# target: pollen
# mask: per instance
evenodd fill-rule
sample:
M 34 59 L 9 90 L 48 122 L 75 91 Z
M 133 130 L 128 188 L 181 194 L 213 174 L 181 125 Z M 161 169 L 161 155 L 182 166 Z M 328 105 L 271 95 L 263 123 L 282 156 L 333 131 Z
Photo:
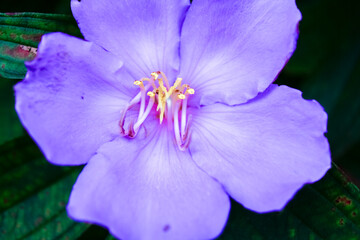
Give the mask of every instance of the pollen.
M 195 90 L 191 88 L 189 88 L 189 90 L 188 88 L 186 92 L 189 94 L 193 95 L 195 92 Z
M 184 99 L 187 97 L 183 94 L 178 94 L 178 98 L 183 100 Z
M 173 110 L 167 108 L 171 108 L 171 104 L 176 105 L 176 101 L 186 101 L 189 95 L 195 94 L 195 90 L 192 88 L 190 88 L 188 84 L 182 84 L 182 78 L 177 78 L 172 86 L 170 86 L 169 82 L 165 74 L 161 71 L 151 72 L 151 78 L 143 78 L 139 80 L 134 81 L 134 85 L 140 86 L 141 91 L 147 90 L 152 87 L 152 91 L 148 91 L 147 94 L 150 98 L 154 98 L 157 105 L 156 109 L 159 113 L 160 124 L 162 123 L 164 118 L 168 115 L 172 115 L 171 111 Z M 143 81 L 149 82 L 145 87 Z
M 156 72 L 152 72 L 151 75 L 155 80 L 158 78 L 159 74 Z
M 140 86 L 142 82 L 143 81 L 137 80 L 135 82 L 134 80 L 134 85 Z

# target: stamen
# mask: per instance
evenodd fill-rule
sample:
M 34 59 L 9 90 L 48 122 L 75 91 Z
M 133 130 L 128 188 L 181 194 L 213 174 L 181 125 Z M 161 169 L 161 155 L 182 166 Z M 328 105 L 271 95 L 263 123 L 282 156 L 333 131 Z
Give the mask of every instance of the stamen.
M 150 97 L 154 97 L 156 95 L 152 92 L 148 92 L 147 95 Z
M 160 73 L 163 78 L 165 82 L 166 87 L 169 89 L 170 89 L 170 85 L 168 80 L 166 76 L 163 72 L 160 71 Z
M 178 114 L 180 103 L 179 101 L 176 101 L 175 105 L 174 114 L 174 128 L 175 138 L 178 146 L 180 147 L 182 145 L 182 141 L 180 136 L 179 127 L 179 123 Z
M 187 97 L 183 94 L 178 94 L 178 98 L 182 100 L 183 100 Z
M 134 83 L 134 85 L 140 86 L 142 83 L 143 82 L 139 80 L 135 80 Z
M 184 140 L 185 135 L 186 119 L 187 103 L 187 98 L 185 98 L 182 103 L 182 107 L 181 122 L 181 135 Z
M 144 87 L 140 87 L 141 95 L 140 108 L 138 116 L 138 120 L 140 119 L 144 112 L 145 106 L 145 96 L 146 96 L 145 94 L 146 92 Z
M 140 100 L 141 94 L 141 92 L 140 92 L 129 102 L 128 106 L 129 104 L 129 108 L 130 107 L 135 104 L 139 102 L 141 99 Z M 140 86 L 141 89 L 141 81 L 137 80 L 135 82 L 134 80 L 134 85 L 136 85 Z M 149 89 L 150 85 L 151 84 L 147 84 L 144 88 L 145 88 L 145 92 L 146 91 Z
M 160 110 L 160 125 L 162 122 L 164 117 L 166 102 L 167 97 L 166 96 L 166 88 L 162 85 L 160 83 L 159 81 L 160 86 L 159 88 L 163 91 L 159 91 L 158 98 L 158 105 L 157 110 L 161 109 Z M 161 88 L 162 86 L 163 88 L 163 89 Z
M 155 80 L 157 79 L 159 74 L 156 72 L 152 72 L 151 75 Z
M 186 91 L 186 93 L 193 95 L 195 92 L 195 90 L 191 88 L 188 88 Z
M 173 117 L 172 114 L 174 111 L 174 106 L 175 108 L 174 104 L 171 103 L 175 102 L 173 100 L 174 97 L 172 96 L 170 100 L 167 101 L 167 109 L 166 116 L 165 116 L 167 119 L 168 126 L 168 130 L 171 130 L 172 127 L 171 122 Z
M 174 131 L 176 142 L 180 150 L 183 151 L 187 148 L 189 143 L 190 139 L 188 136 L 188 130 L 189 132 L 188 124 L 184 129 L 184 133 L 180 134 L 182 135 L 180 137 L 179 126 L 179 122 L 178 115 L 180 103 L 180 101 L 176 101 L 174 112 Z
M 181 85 L 182 79 L 183 78 L 177 78 L 174 84 L 169 90 L 169 95 L 171 95 L 174 91 L 176 89 Z
M 124 128 L 124 124 L 126 115 L 128 108 L 127 106 L 122 112 L 121 115 L 119 123 L 120 131 L 121 135 L 126 135 L 125 129 Z
M 150 79 L 149 80 L 150 84 L 152 85 L 153 89 L 157 89 L 157 88 L 154 81 L 156 79 L 152 78 Z
M 142 78 L 139 80 L 134 81 L 134 84 L 140 87 L 140 91 L 129 103 L 122 113 L 119 124 L 121 129 L 121 133 L 130 137 L 135 137 L 140 127 L 144 122 L 150 113 L 155 102 L 157 103 L 156 111 L 159 111 L 160 125 L 163 121 L 165 116 L 167 119 L 168 126 L 169 130 L 174 127 L 174 131 L 176 142 L 180 150 L 185 150 L 188 145 L 190 140 L 189 131 L 189 124 L 191 117 L 190 115 L 187 119 L 187 103 L 189 95 L 195 94 L 195 90 L 191 88 L 188 84 L 182 84 L 182 78 L 177 78 L 172 87 L 169 82 L 165 74 L 161 71 L 151 72 L 151 78 Z M 134 105 L 140 102 L 139 113 L 136 122 L 131 120 L 127 133 L 125 133 L 124 124 L 127 111 Z M 146 95 L 150 97 L 146 107 Z M 181 108 L 181 120 L 179 118 L 180 106 Z M 151 86 L 153 91 L 147 91 Z M 144 86 L 145 81 L 149 82 Z M 179 121 L 181 121 L 181 124 L 179 127 Z
M 144 113 L 138 121 L 134 124 L 133 129 L 134 127 L 134 129 L 136 133 L 141 124 L 145 121 L 151 110 L 151 108 L 152 108 L 155 101 L 153 100 L 155 99 L 153 95 L 152 97 L 150 97 L 148 104 Z

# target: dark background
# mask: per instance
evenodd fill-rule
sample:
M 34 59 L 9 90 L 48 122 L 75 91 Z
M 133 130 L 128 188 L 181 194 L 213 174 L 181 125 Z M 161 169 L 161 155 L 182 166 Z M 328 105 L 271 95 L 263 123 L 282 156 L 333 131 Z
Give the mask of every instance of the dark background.
M 279 84 L 284 84 L 301 90 L 305 99 L 316 99 L 325 109 L 328 114 L 328 131 L 327 135 L 330 145 L 333 161 L 341 167 L 351 178 L 360 187 L 360 61 L 360 1 L 356 0 L 297 0 L 297 4 L 304 18 L 300 24 L 300 35 L 297 49 L 289 62 L 276 81 Z M 55 0 L 51 1 L 45 0 L 1 0 L 0 12 L 35 12 L 71 14 L 70 0 Z M 13 105 L 12 85 L 17 82 L 13 80 L 2 79 L 1 87 L 8 92 L 1 92 L 1 105 Z M 79 238 L 84 239 L 91 239 L 91 236 L 106 237 L 106 231 L 96 227 L 92 227 Z M 18 121 L 15 115 L 12 121 Z

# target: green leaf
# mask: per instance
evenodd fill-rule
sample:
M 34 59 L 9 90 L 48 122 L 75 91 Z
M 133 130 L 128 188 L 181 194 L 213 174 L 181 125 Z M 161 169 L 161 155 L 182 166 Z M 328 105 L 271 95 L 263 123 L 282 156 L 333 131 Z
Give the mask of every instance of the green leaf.
M 22 138 L 13 140 L 15 148 L 7 147 L 11 144 L 5 144 L 5 151 L 2 151 L 2 154 L 0 158 L 0 165 L 4 169 L 2 174 L 0 176 L 0 200 L 0 211 L 2 211 L 25 199 L 32 194 L 44 188 L 52 183 L 74 171 L 74 168 L 64 167 L 59 167 L 48 163 L 42 155 L 36 156 L 38 151 L 32 142 L 32 149 L 26 150 L 26 145 L 20 148 L 20 144 L 16 143 L 19 141 L 23 141 Z M 15 154 L 19 151 L 22 154 Z M 27 150 L 31 154 L 26 154 Z
M 52 165 L 43 158 L 41 153 L 34 144 L 28 137 L 22 137 L 0 146 L 0 239 L 64 239 L 73 238 L 82 234 L 89 226 L 88 224 L 75 222 L 67 217 L 65 207 L 72 187 L 81 169 L 79 168 L 60 167 Z
M 37 47 L 43 34 L 51 32 L 62 32 L 81 37 L 81 35 L 75 21 L 71 16 L 59 14 L 26 13 L 0 13 L 0 77 L 12 79 L 20 79 L 24 77 L 26 72 L 24 61 L 29 61 L 35 58 L 37 51 Z
M 21 124 L 15 111 L 14 91 L 13 90 L 14 81 L 7 79 L 0 79 L 0 144 L 4 143 L 17 137 L 19 137 L 25 134 L 25 132 Z
M 33 141 L 31 140 L 29 136 L 23 136 L 18 138 L 1 145 L 0 146 L 0 176 L 4 176 L 8 173 L 17 168 L 35 159 L 42 157 L 41 151 L 35 146 Z
M 218 239 L 237 239 L 314 239 L 346 240 L 357 239 L 360 234 L 360 193 L 358 188 L 334 165 L 322 180 L 314 184 L 305 186 L 287 206 L 283 211 L 265 214 L 257 214 L 246 209 L 237 203 L 233 202 L 229 220 L 224 232 Z

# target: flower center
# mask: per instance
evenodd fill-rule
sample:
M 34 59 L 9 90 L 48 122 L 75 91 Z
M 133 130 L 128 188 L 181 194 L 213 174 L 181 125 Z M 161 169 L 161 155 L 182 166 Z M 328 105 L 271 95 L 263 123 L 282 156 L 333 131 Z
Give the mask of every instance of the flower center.
M 173 127 L 176 141 L 179 148 L 183 150 L 188 146 L 189 140 L 188 128 L 190 117 L 188 120 L 186 115 L 187 105 L 187 100 L 189 96 L 195 93 L 194 89 L 190 88 L 189 84 L 182 84 L 182 78 L 177 78 L 174 84 L 171 87 L 165 74 L 160 71 L 151 73 L 151 78 L 144 78 L 134 81 L 135 85 L 139 86 L 140 91 L 129 103 L 123 112 L 119 123 L 122 135 L 131 137 L 135 137 L 139 129 L 150 113 L 154 104 L 158 104 L 156 110 L 159 115 L 160 123 L 161 125 L 165 117 L 167 119 L 169 127 Z M 124 130 L 124 124 L 127 111 L 132 107 L 140 102 L 140 106 L 137 120 L 131 122 L 128 132 Z M 179 112 L 181 109 L 181 123 L 179 126 Z M 150 98 L 146 99 L 146 95 Z

